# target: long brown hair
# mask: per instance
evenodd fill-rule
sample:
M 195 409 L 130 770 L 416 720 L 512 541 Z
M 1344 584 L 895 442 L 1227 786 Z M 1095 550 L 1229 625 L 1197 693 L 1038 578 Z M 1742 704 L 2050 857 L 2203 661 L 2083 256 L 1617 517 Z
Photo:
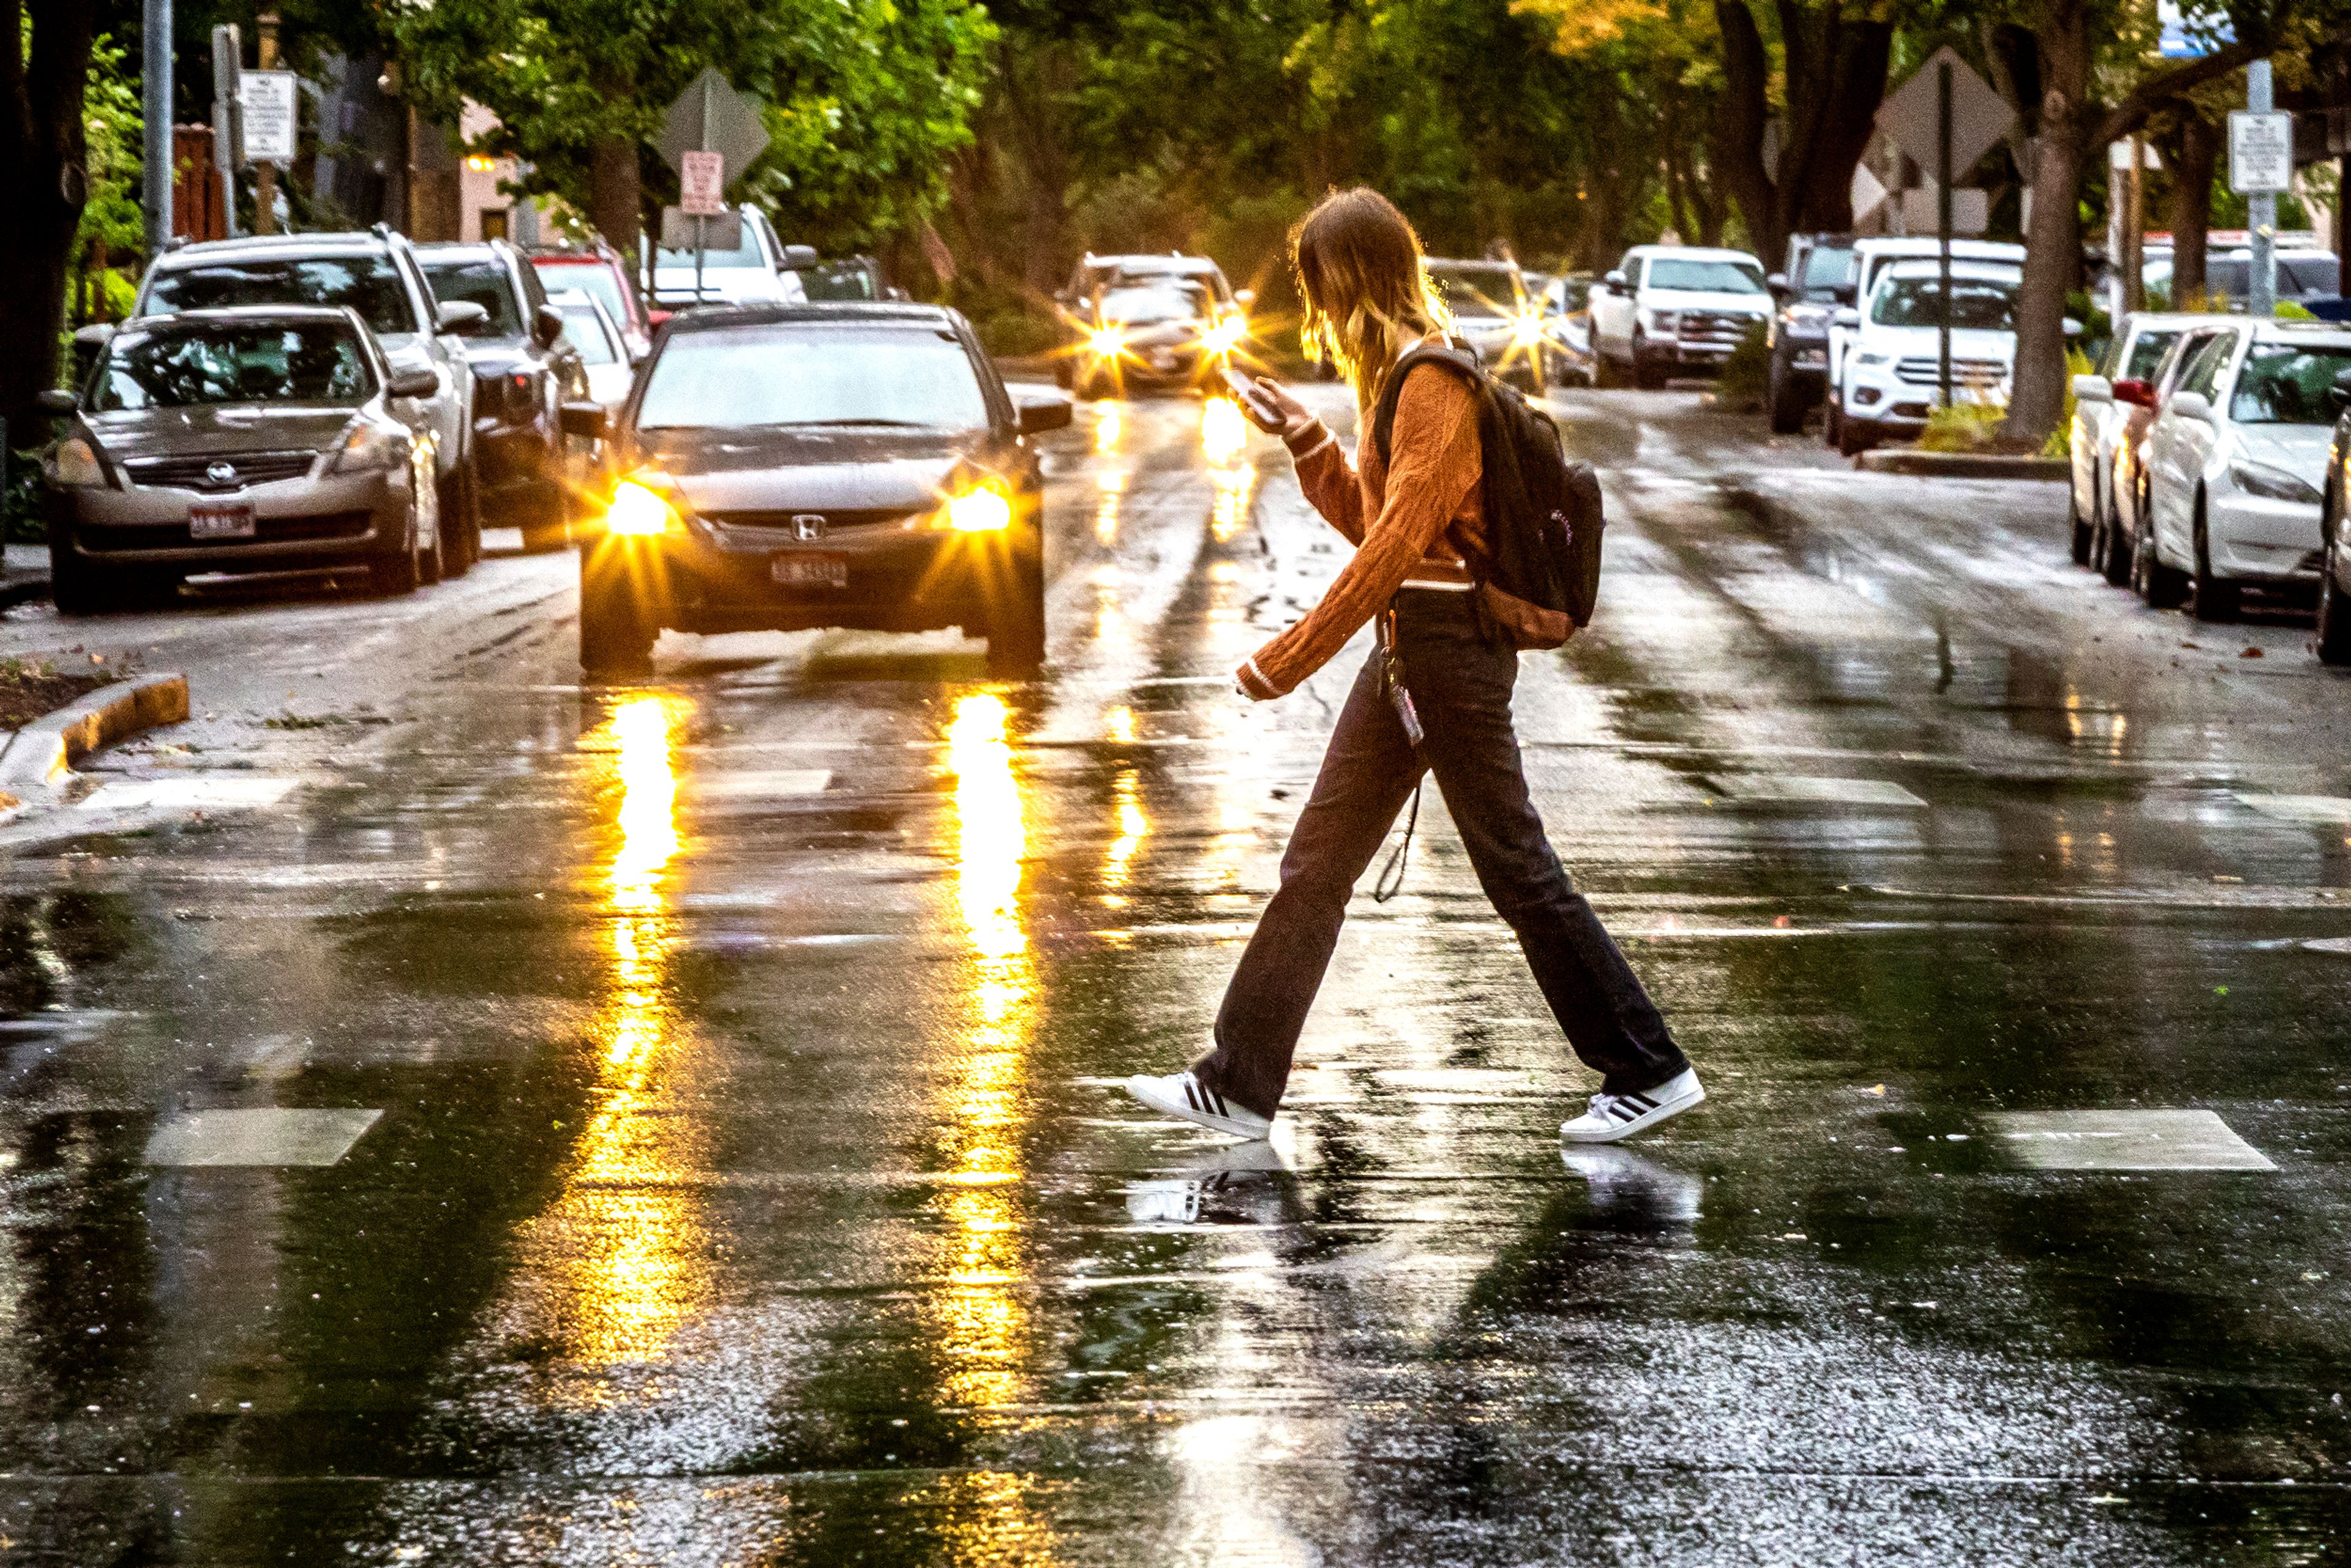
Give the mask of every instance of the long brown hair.
M 1399 329 L 1416 336 L 1452 329 L 1451 315 L 1426 278 L 1420 240 L 1407 219 L 1387 198 L 1366 187 L 1328 193 L 1292 230 L 1290 239 L 1299 292 L 1305 309 L 1301 340 L 1310 358 L 1333 364 L 1350 383 L 1362 408 L 1371 408 L 1394 356 L 1393 333 Z

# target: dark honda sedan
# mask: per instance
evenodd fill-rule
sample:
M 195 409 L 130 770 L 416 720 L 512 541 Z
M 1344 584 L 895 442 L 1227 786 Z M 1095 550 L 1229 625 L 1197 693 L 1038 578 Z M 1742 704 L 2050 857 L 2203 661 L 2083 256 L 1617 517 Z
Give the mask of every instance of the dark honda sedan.
M 587 671 L 610 677 L 643 674 L 663 627 L 698 632 L 834 626 L 905 632 L 956 626 L 988 639 L 990 673 L 1014 678 L 1035 672 L 1045 648 L 1040 465 L 1029 437 L 1070 423 L 1070 402 L 1053 392 L 1015 402 L 960 314 L 927 305 L 845 304 L 766 305 L 679 314 L 665 326 L 613 428 L 594 403 L 568 403 L 563 417 L 571 433 L 608 438 L 615 477 L 601 525 L 581 548 L 580 661 Z

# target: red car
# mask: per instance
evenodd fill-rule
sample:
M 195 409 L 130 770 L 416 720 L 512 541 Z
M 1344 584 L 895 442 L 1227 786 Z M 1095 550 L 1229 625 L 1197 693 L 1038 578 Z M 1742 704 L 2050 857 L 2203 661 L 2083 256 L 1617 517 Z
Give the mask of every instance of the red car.
M 601 239 L 590 248 L 534 249 L 529 257 L 545 290 L 551 296 L 568 290 L 583 291 L 602 303 L 618 326 L 632 364 L 641 361 L 650 352 L 653 325 L 632 284 L 622 258 Z

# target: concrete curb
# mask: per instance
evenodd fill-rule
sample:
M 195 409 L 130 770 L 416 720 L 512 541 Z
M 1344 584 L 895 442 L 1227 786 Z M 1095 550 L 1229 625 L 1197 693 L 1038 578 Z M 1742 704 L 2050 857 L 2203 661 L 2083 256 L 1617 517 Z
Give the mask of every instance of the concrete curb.
M 1989 479 L 2065 481 L 2071 477 L 2070 460 L 2032 455 L 1928 452 L 1911 449 L 1871 451 L 1860 455 L 1857 466 L 1868 472 L 1912 476 Z
M 179 673 L 150 675 L 100 688 L 24 727 L 0 750 L 0 812 L 14 807 L 38 791 L 47 791 L 75 763 L 93 752 L 155 727 L 185 721 L 191 714 L 186 677 Z

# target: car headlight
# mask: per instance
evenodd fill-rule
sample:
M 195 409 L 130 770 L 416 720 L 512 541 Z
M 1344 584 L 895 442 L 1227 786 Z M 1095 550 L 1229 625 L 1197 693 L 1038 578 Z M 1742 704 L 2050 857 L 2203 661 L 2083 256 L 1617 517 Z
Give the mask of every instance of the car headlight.
M 1123 353 L 1125 344 L 1125 334 L 1123 329 L 1113 325 L 1093 329 L 1088 335 L 1088 347 L 1094 355 L 1101 358 L 1116 358 Z
M 2230 473 L 2231 479 L 2241 489 L 2252 496 L 2273 500 L 2316 506 L 2322 503 L 2322 497 L 2315 487 L 2290 473 L 2264 465 L 2241 459 L 2231 463 Z
M 96 487 L 108 486 L 110 481 L 93 444 L 82 437 L 71 437 L 60 443 L 54 451 L 50 474 L 56 485 L 70 487 Z
M 1797 304 L 1789 307 L 1785 313 L 1785 318 L 1791 326 L 1817 327 L 1825 324 L 1832 313 L 1828 308 L 1818 305 Z
M 1545 333 L 1545 325 L 1541 314 L 1534 311 L 1524 311 L 1514 317 L 1511 323 L 1511 335 L 1514 345 L 1522 348 L 1531 348 L 1541 340 Z
M 606 530 L 610 535 L 643 538 L 663 536 L 680 521 L 676 508 L 654 489 L 634 479 L 623 479 L 616 487 L 605 516 Z
M 1247 335 L 1248 324 L 1245 317 L 1235 313 L 1227 317 L 1208 328 L 1202 337 L 1203 347 L 1212 354 L 1230 354 Z
M 992 484 L 981 483 L 950 497 L 946 505 L 945 515 L 949 527 L 959 532 L 999 531 L 1009 527 L 1013 519 L 1013 510 L 1009 497 L 1001 488 Z
M 1665 332 L 1675 332 L 1678 326 L 1678 312 L 1674 310 L 1655 310 L 1646 316 L 1646 324 L 1651 329 Z
M 330 471 L 336 473 L 350 473 L 403 465 L 408 461 L 411 441 L 405 429 L 388 427 L 363 421 L 354 424 L 339 445 Z
M 1862 366 L 1882 366 L 1891 362 L 1893 357 L 1891 353 L 1872 351 L 1858 354 L 1855 358 L 1856 364 Z

